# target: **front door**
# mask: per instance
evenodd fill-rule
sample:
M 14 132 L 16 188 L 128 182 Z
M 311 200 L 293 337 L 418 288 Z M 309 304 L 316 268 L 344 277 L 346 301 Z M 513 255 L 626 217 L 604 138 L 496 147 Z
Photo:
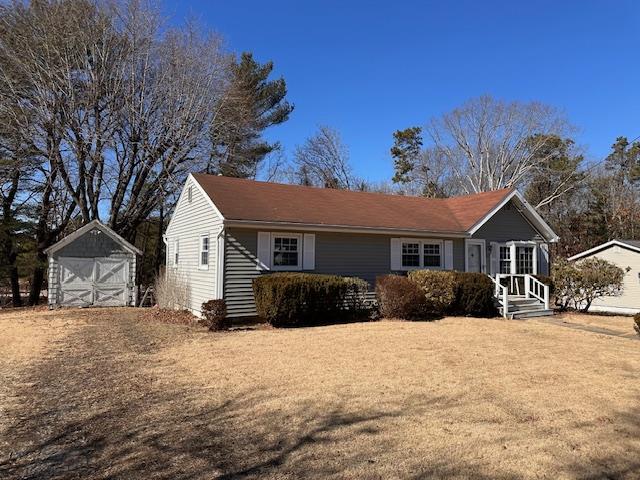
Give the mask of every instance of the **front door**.
M 466 249 L 466 271 L 471 272 L 476 272 L 481 273 L 485 271 L 484 250 L 484 242 L 477 240 L 467 240 Z
M 469 244 L 468 259 L 468 272 L 481 272 L 481 246 L 477 244 Z

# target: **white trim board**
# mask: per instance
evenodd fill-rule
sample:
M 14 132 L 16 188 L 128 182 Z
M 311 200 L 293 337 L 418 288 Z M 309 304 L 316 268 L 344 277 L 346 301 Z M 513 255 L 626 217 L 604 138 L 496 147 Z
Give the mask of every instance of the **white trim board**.
M 589 256 L 596 253 L 600 251 L 606 250 L 612 246 L 618 246 L 640 253 L 640 248 L 629 244 L 619 240 L 612 240 L 607 242 L 580 253 L 568 258 L 569 261 L 572 261 Z

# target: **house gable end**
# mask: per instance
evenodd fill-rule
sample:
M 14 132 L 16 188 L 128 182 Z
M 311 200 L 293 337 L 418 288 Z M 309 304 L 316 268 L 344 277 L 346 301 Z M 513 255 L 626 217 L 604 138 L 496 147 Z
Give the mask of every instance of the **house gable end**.
M 195 204 L 199 208 L 207 208 L 211 211 L 212 218 L 222 221 L 224 218 L 211 199 L 202 188 L 195 178 L 190 173 L 183 187 L 165 232 L 165 236 L 170 236 L 175 227 L 176 221 L 183 221 L 183 217 L 191 214 Z M 191 188 L 191 201 L 189 201 L 189 188 Z

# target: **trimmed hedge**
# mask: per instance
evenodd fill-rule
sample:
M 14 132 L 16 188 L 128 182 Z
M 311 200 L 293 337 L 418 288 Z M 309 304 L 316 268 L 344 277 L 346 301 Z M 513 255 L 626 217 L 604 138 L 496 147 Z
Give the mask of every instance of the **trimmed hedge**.
M 451 310 L 456 300 L 457 288 L 457 280 L 454 272 L 450 271 L 418 270 L 410 271 L 408 275 L 409 280 L 415 283 L 422 291 L 426 300 L 426 308 L 430 313 L 438 315 L 443 315 Z
M 369 286 L 364 280 L 330 275 L 285 272 L 263 275 L 252 280 L 257 314 L 276 327 L 286 327 L 307 326 L 339 322 L 363 315 L 368 311 L 364 298 Z
M 376 282 L 376 295 L 380 312 L 383 317 L 390 318 L 415 319 L 423 317 L 426 313 L 427 309 L 426 298 L 423 292 L 418 285 L 405 276 L 395 275 L 385 275 L 377 277 Z
M 494 295 L 494 284 L 488 276 L 482 273 L 470 272 L 455 272 L 456 284 L 456 299 L 451 312 L 460 315 L 474 316 L 481 317 L 491 317 L 497 314 Z

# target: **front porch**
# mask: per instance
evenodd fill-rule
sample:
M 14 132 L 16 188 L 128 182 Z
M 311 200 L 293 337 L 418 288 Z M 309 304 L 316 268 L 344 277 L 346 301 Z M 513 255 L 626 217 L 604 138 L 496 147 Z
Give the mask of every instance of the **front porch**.
M 541 282 L 531 274 L 498 274 L 494 277 L 491 277 L 495 285 L 495 295 L 499 312 L 504 318 L 519 319 L 553 315 L 553 311 L 550 306 L 550 287 Z

